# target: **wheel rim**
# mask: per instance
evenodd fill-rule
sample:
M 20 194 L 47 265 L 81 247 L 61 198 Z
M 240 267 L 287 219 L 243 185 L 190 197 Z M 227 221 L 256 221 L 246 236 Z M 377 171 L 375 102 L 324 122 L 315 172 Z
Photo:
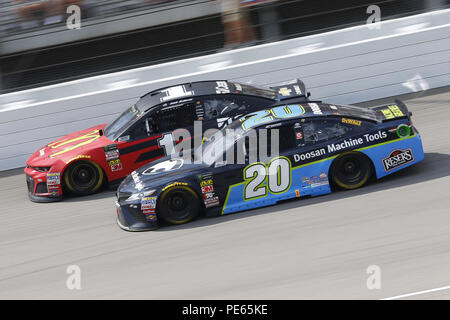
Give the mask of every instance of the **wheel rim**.
M 337 162 L 333 171 L 334 180 L 339 186 L 347 189 L 351 189 L 359 187 L 363 185 L 368 179 L 370 175 L 370 164 L 361 156 L 357 154 L 346 154 L 337 159 Z
M 341 171 L 344 178 L 348 183 L 354 183 L 359 181 L 361 177 L 361 165 L 359 161 L 357 159 L 351 158 L 343 162 Z
M 91 166 L 87 164 L 78 164 L 77 166 L 73 168 L 72 172 L 71 177 L 72 182 L 76 188 L 81 189 L 89 189 L 93 187 L 97 179 L 97 171 Z
M 170 210 L 171 208 L 171 211 L 179 212 L 184 211 L 187 207 L 187 200 L 182 192 L 174 192 L 174 194 L 170 197 L 169 198 L 169 202 L 168 204 Z
M 171 191 L 165 196 L 163 196 L 162 207 L 165 208 L 163 216 L 165 220 L 171 223 L 178 224 L 187 222 L 193 219 L 193 210 L 195 210 L 195 206 L 192 202 L 194 200 L 190 194 L 186 191 L 181 189 Z

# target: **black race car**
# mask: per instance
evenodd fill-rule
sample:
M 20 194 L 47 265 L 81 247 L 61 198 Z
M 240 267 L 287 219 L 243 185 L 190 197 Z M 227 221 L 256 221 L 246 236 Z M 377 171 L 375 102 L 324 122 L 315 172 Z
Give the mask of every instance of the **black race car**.
M 291 82 L 268 88 L 247 85 L 229 81 L 207 81 L 182 84 L 152 91 L 140 98 L 137 102 L 108 125 L 104 124 L 70 134 L 55 141 L 38 150 L 28 159 L 25 171 L 30 200 L 38 202 L 48 202 L 61 200 L 63 194 L 68 193 L 79 195 L 87 195 L 96 192 L 107 184 L 114 188 L 130 173 L 143 165 L 171 154 L 175 149 L 174 130 L 182 128 L 195 136 L 194 122 L 201 123 L 202 130 L 198 130 L 197 135 L 202 135 L 203 130 L 223 127 L 240 115 L 257 110 L 281 100 L 300 99 L 304 101 L 308 99 L 304 84 L 299 79 Z
M 209 139 L 189 158 L 184 155 L 164 159 L 145 166 L 134 172 L 124 180 L 117 190 L 117 222 L 122 229 L 134 231 L 157 229 L 160 219 L 176 225 L 190 221 L 203 212 L 208 216 L 216 216 L 271 205 L 286 199 L 308 196 L 317 196 L 331 192 L 331 185 L 347 189 L 362 187 L 371 177 L 380 178 L 418 162 L 424 157 L 420 135 L 411 123 L 410 114 L 404 104 L 398 101 L 394 104 L 372 108 L 332 105 L 319 102 L 281 104 L 243 116 Z M 227 144 L 227 132 L 233 132 L 231 144 Z M 272 145 L 277 143 L 278 151 L 272 154 Z M 265 144 L 266 152 L 260 152 Z

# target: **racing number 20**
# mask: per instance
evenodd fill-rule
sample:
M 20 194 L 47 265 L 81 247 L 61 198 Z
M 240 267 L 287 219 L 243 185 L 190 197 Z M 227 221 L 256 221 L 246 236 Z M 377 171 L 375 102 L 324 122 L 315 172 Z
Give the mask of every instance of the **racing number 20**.
M 271 109 L 257 111 L 249 114 L 245 116 L 242 125 L 243 129 L 248 129 L 262 124 L 267 123 L 275 119 L 285 119 L 299 116 L 305 113 L 303 106 L 299 105 L 286 105 L 284 106 L 278 106 Z
M 273 194 L 277 194 L 282 193 L 288 190 L 291 184 L 291 163 L 287 157 L 279 157 L 271 160 L 267 165 L 259 162 L 248 166 L 244 170 L 244 179 L 247 181 L 244 188 L 244 201 L 266 196 L 268 191 Z

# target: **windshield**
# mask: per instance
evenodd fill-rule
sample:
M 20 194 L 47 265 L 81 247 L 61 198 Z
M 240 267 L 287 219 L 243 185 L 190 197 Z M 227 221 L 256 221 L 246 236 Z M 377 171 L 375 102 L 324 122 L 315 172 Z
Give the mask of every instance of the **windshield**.
M 137 109 L 135 105 L 134 105 L 125 111 L 117 118 L 111 123 L 106 126 L 104 130 L 105 135 L 111 140 L 117 139 L 120 134 L 132 123 L 143 115 L 143 112 Z

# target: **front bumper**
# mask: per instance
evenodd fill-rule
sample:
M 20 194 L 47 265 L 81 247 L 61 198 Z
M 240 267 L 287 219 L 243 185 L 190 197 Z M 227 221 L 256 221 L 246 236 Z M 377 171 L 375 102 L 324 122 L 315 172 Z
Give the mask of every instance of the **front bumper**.
M 25 171 L 28 196 L 31 201 L 36 202 L 44 203 L 62 201 L 62 192 L 60 182 L 56 184 L 49 185 L 47 182 L 47 172 L 42 172 L 26 167 Z
M 147 216 L 142 213 L 141 209 L 140 204 L 120 204 L 116 200 L 117 223 L 121 229 L 128 231 L 147 231 L 154 230 L 158 228 L 158 222 L 156 216 L 150 221 Z

